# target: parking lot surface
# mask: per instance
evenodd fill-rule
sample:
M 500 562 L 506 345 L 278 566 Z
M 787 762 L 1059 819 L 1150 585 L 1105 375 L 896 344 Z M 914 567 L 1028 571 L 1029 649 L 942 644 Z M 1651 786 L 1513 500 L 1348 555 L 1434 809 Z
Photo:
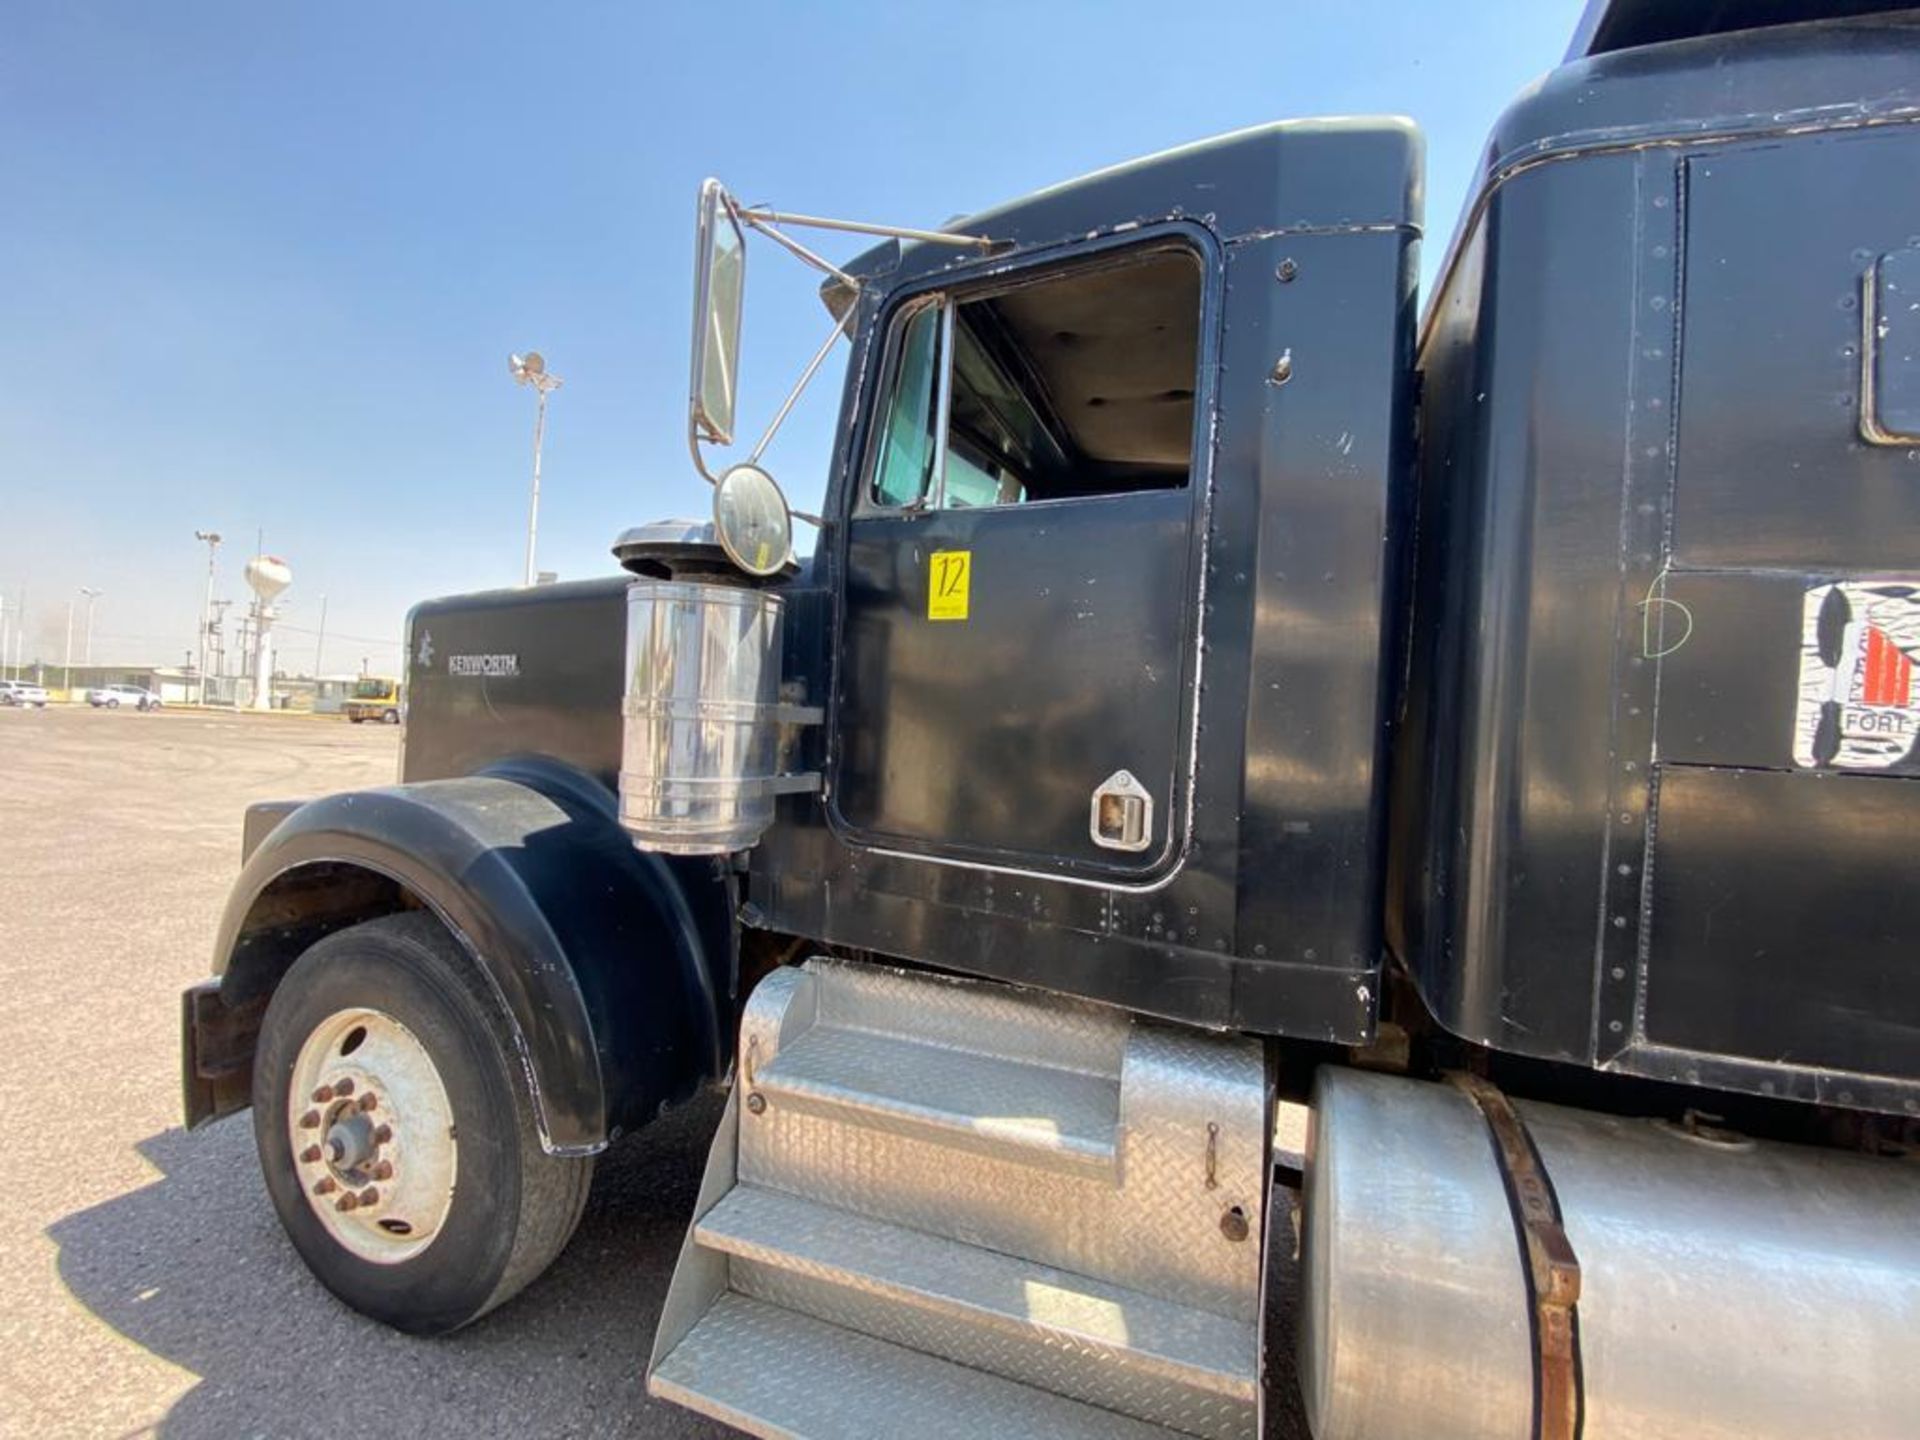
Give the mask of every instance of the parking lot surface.
M 258 1176 L 246 1114 L 188 1135 L 179 1127 L 179 993 L 209 973 L 211 935 L 237 868 L 241 811 L 253 800 L 302 797 L 390 782 L 397 758 L 396 731 L 333 718 L 0 708 L 0 1108 L 7 1121 L 0 1189 L 0 1436 L 600 1436 L 719 1437 L 733 1433 L 644 1395 L 644 1362 L 719 1107 L 702 1101 L 603 1155 L 583 1225 L 553 1271 L 510 1304 L 448 1340 L 414 1340 L 358 1317 L 318 1287 L 282 1236 Z M 1299 1434 L 1291 1403 L 1269 1428 L 1270 1438 Z M 1273 1284 L 1290 1291 L 1292 1265 L 1281 1264 Z

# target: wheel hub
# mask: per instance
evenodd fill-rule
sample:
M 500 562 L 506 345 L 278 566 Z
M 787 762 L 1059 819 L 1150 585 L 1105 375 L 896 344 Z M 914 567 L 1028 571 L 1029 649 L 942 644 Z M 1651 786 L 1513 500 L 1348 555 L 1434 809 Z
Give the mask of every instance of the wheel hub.
M 457 1171 L 457 1139 L 448 1094 L 430 1054 L 410 1029 L 382 1011 L 360 1008 L 335 1012 L 312 1030 L 296 1058 L 288 1098 L 289 1136 L 297 1175 L 310 1206 L 334 1240 L 353 1253 L 376 1263 L 399 1263 L 422 1251 L 440 1231 L 450 1208 Z
M 357 1172 L 370 1166 L 378 1149 L 373 1123 L 369 1116 L 356 1110 L 342 1118 L 336 1119 L 328 1128 L 325 1143 L 325 1161 L 337 1174 Z

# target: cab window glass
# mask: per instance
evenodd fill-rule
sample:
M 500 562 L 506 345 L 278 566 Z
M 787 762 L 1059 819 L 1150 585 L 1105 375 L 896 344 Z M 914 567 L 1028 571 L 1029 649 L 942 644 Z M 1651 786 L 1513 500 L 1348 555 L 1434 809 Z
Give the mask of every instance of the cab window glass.
M 1200 263 L 1187 251 L 1165 249 L 1061 272 L 999 293 L 924 304 L 895 322 L 894 361 L 870 498 L 877 505 L 974 508 L 1182 487 L 1190 475 L 1201 297 Z M 941 309 L 953 305 L 952 356 L 940 354 Z M 938 434 L 942 384 L 948 384 L 946 434 Z
M 936 395 L 936 365 L 941 313 L 936 304 L 914 310 L 906 319 L 900 342 L 896 382 L 886 412 L 874 482 L 874 498 L 883 504 L 898 506 L 914 502 L 927 492 L 936 450 L 933 441 Z
M 944 503 L 945 508 L 969 508 L 1020 503 L 1025 497 L 1024 488 L 1018 477 L 988 457 L 971 455 L 960 444 L 950 444 L 946 457 Z

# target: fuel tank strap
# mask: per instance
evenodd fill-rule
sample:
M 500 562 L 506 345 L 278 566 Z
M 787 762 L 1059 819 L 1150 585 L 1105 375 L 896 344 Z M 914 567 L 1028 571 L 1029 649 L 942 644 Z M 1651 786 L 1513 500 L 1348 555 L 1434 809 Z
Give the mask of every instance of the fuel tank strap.
M 1456 1071 L 1447 1078 L 1473 1101 L 1486 1122 L 1526 1260 L 1525 1277 L 1530 1301 L 1534 1364 L 1534 1440 L 1579 1440 L 1584 1418 L 1577 1304 L 1581 1288 L 1580 1265 L 1563 1225 L 1557 1197 L 1524 1122 L 1502 1091 L 1484 1078 Z

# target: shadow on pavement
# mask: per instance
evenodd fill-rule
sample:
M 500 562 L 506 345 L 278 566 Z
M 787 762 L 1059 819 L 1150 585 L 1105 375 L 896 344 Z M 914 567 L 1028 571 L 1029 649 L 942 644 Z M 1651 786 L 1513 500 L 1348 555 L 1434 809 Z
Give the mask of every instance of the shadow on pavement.
M 248 1114 L 193 1134 L 171 1128 L 138 1145 L 162 1180 L 56 1222 L 51 1228 L 64 1284 L 94 1315 L 146 1350 L 200 1377 L 156 1427 L 169 1440 L 247 1435 L 339 1437 L 344 1434 L 723 1437 L 733 1433 L 689 1413 L 647 1400 L 644 1365 L 721 1103 L 705 1097 L 604 1154 L 580 1230 L 550 1272 L 504 1308 L 451 1337 L 428 1341 L 401 1335 L 347 1310 L 313 1279 L 282 1234 L 258 1176 Z M 1292 1373 L 1292 1324 L 1299 1269 L 1290 1256 L 1289 1192 L 1276 1188 L 1268 1315 L 1270 1440 L 1307 1436 Z
M 59 1248 L 59 1272 L 70 1293 L 106 1324 L 144 1348 L 200 1378 L 157 1425 L 158 1434 L 179 1440 L 246 1435 L 615 1435 L 718 1437 L 731 1432 L 644 1396 L 644 1362 L 721 1105 L 705 1097 L 602 1156 L 585 1216 L 571 1244 L 549 1273 L 505 1307 L 452 1337 L 428 1341 L 401 1335 L 347 1310 L 313 1279 L 279 1229 L 258 1174 L 248 1114 L 194 1134 L 168 1129 L 137 1146 L 163 1179 L 56 1222 L 48 1232 Z

